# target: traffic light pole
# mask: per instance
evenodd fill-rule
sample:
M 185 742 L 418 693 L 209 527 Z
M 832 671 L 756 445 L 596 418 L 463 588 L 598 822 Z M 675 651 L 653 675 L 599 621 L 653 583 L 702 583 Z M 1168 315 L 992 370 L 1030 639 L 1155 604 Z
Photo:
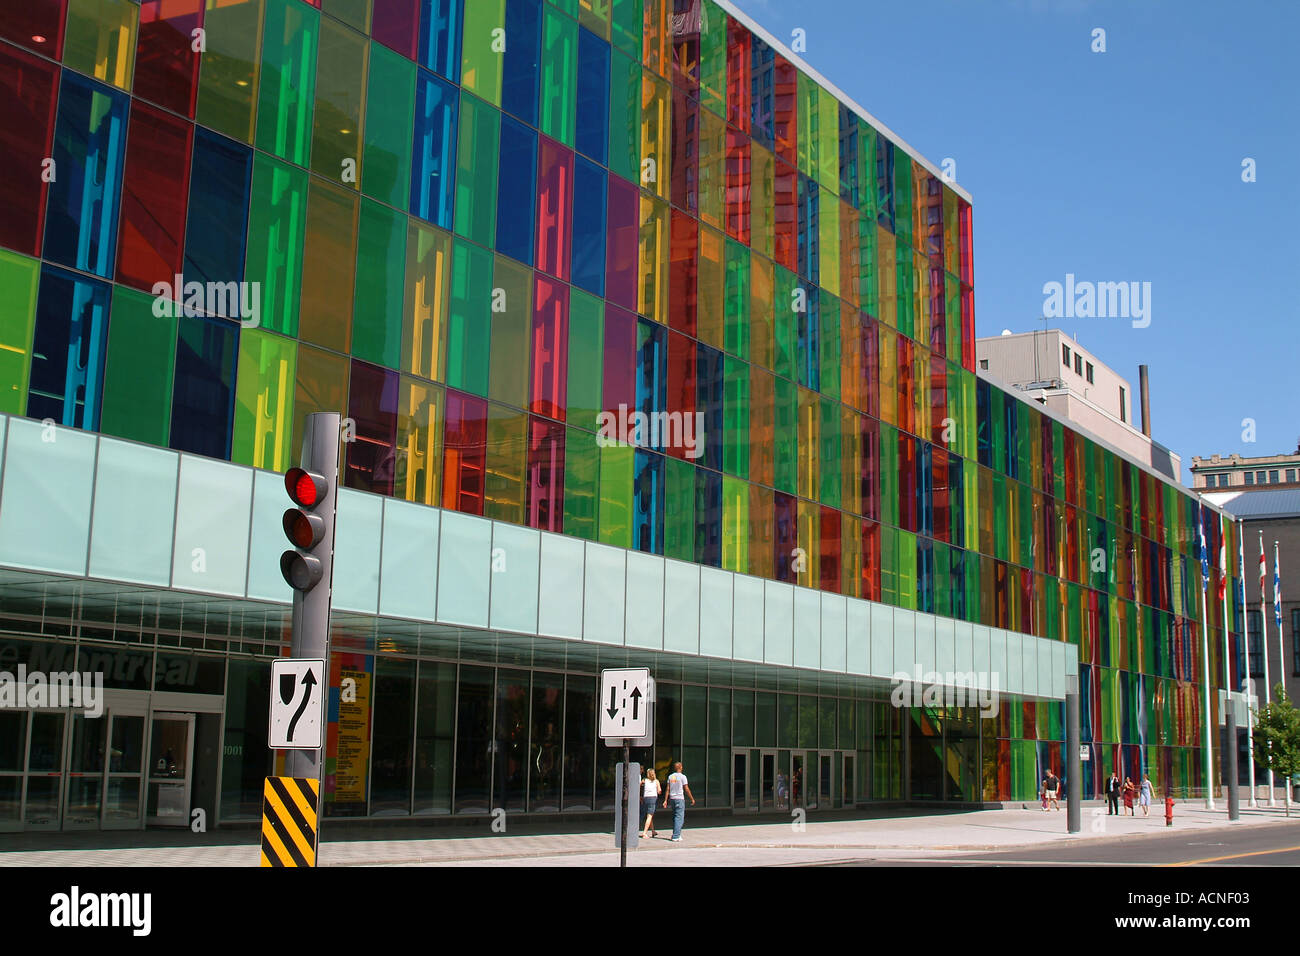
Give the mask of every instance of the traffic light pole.
M 332 593 L 332 560 L 334 544 L 334 524 L 340 441 L 340 414 L 336 412 L 320 412 L 307 415 L 300 467 L 326 478 L 327 491 L 317 510 L 328 517 L 321 542 L 313 551 L 323 563 L 321 581 L 307 592 L 294 589 L 291 647 L 290 658 L 324 659 L 328 681 L 329 655 L 329 623 Z M 319 750 L 286 750 L 285 776 L 322 780 L 323 748 Z

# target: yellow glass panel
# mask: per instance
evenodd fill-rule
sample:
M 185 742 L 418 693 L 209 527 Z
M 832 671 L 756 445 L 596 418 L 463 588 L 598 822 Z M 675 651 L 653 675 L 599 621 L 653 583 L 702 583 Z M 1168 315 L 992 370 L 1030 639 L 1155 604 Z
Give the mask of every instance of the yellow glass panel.
M 426 379 L 444 380 L 445 374 L 445 356 L 442 351 L 443 329 L 448 317 L 449 276 L 452 240 L 449 234 L 439 229 L 412 220 L 408 230 L 406 285 L 402 345 L 402 369 Z
M 725 263 L 724 259 L 725 237 L 721 232 L 702 226 L 699 235 L 699 254 L 697 274 L 697 336 L 700 341 L 719 349 L 724 348 L 725 332 Z
M 799 386 L 798 393 L 798 447 L 797 451 L 798 473 L 798 493 L 802 498 L 818 499 L 820 491 L 820 463 L 819 459 L 820 433 L 820 402 L 817 393 Z
M 400 383 L 398 417 L 397 460 L 395 470 L 395 493 L 409 501 L 435 506 L 439 504 L 439 484 L 441 472 L 441 446 L 443 403 L 443 391 L 440 387 L 402 375 Z
M 643 194 L 641 198 L 641 217 L 639 241 L 639 257 L 640 275 L 638 293 L 638 311 L 643 315 L 663 324 L 667 323 L 669 262 L 669 234 L 670 212 L 668 203 Z
M 663 199 L 669 198 L 671 136 L 670 113 L 672 92 L 670 84 L 647 71 L 643 71 L 641 133 L 641 185 Z

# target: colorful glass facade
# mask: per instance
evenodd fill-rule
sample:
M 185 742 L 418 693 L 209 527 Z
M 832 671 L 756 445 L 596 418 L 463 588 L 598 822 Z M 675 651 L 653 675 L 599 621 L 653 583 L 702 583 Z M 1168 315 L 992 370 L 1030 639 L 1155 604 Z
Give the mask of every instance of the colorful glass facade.
M 290 465 L 308 412 L 341 409 L 354 432 L 345 449 L 345 485 L 411 501 L 1076 644 L 1082 661 L 1083 739 L 1105 756 L 1084 767 L 1093 792 L 1113 759 L 1179 787 L 1203 786 L 1198 501 L 975 374 L 971 203 L 926 164 L 720 3 L 695 0 L 32 0 L 0 15 L 0 411 L 279 471 Z M 983 728 L 983 794 L 991 800 L 1029 797 L 1045 760 L 1061 767 L 1062 706 L 1018 701 Z M 156 285 L 245 285 L 253 305 L 160 310 Z M 678 433 L 601 436 L 602 412 L 622 422 L 638 411 L 649 420 L 702 424 L 694 446 Z M 1221 684 L 1222 612 L 1211 580 L 1211 682 Z M 935 715 L 914 710 L 912 735 L 924 739 Z M 1219 554 L 1219 522 L 1207 521 L 1210 554 Z

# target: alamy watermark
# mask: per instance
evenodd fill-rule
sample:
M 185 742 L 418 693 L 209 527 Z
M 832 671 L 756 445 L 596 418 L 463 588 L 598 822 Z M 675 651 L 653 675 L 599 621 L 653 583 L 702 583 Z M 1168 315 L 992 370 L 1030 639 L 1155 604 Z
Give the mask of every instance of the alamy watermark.
M 25 664 L 19 664 L 16 672 L 0 671 L 0 709 L 21 708 L 70 708 L 83 710 L 87 718 L 98 718 L 103 715 L 104 693 L 104 676 L 102 672 L 28 671 Z
M 222 317 L 238 321 L 242 328 L 257 328 L 260 324 L 260 281 L 201 282 L 194 280 L 185 283 L 181 274 L 175 274 L 173 283 L 165 281 L 155 282 L 151 289 L 154 300 L 152 309 L 154 317 L 207 316 Z
M 1133 328 L 1146 328 L 1151 323 L 1151 282 L 1106 282 L 1076 281 L 1074 273 L 1067 273 L 1064 283 L 1051 281 L 1044 284 L 1042 289 L 1044 297 L 1043 317 L 1050 318 L 1131 318 Z
M 607 447 L 620 443 L 641 447 L 683 449 L 687 458 L 697 459 L 704 453 L 704 412 L 687 413 L 658 411 L 650 413 L 629 410 L 627 404 L 619 404 L 617 413 L 602 410 L 597 417 L 598 434 L 596 440 L 599 447 Z
M 982 718 L 996 717 L 999 711 L 999 675 L 995 672 L 950 672 L 922 671 L 920 663 L 914 663 L 912 672 L 896 671 L 891 677 L 892 687 L 890 699 L 894 708 L 917 707 L 977 707 Z

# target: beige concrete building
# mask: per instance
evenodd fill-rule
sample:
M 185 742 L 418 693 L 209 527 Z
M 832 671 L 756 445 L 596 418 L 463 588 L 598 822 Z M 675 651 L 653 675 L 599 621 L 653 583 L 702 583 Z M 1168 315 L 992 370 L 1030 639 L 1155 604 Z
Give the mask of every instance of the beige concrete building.
M 1295 453 L 1269 456 L 1245 457 L 1235 454 L 1227 456 L 1213 455 L 1207 458 L 1193 456 L 1190 468 L 1193 475 L 1193 489 L 1246 488 L 1263 486 L 1300 487 L 1300 447 Z
M 976 339 L 976 356 L 979 369 L 1021 391 L 1126 454 L 1175 481 L 1180 481 L 1181 457 L 1150 438 L 1149 413 L 1141 428 L 1134 424 L 1132 384 L 1060 330 L 1044 330 Z

